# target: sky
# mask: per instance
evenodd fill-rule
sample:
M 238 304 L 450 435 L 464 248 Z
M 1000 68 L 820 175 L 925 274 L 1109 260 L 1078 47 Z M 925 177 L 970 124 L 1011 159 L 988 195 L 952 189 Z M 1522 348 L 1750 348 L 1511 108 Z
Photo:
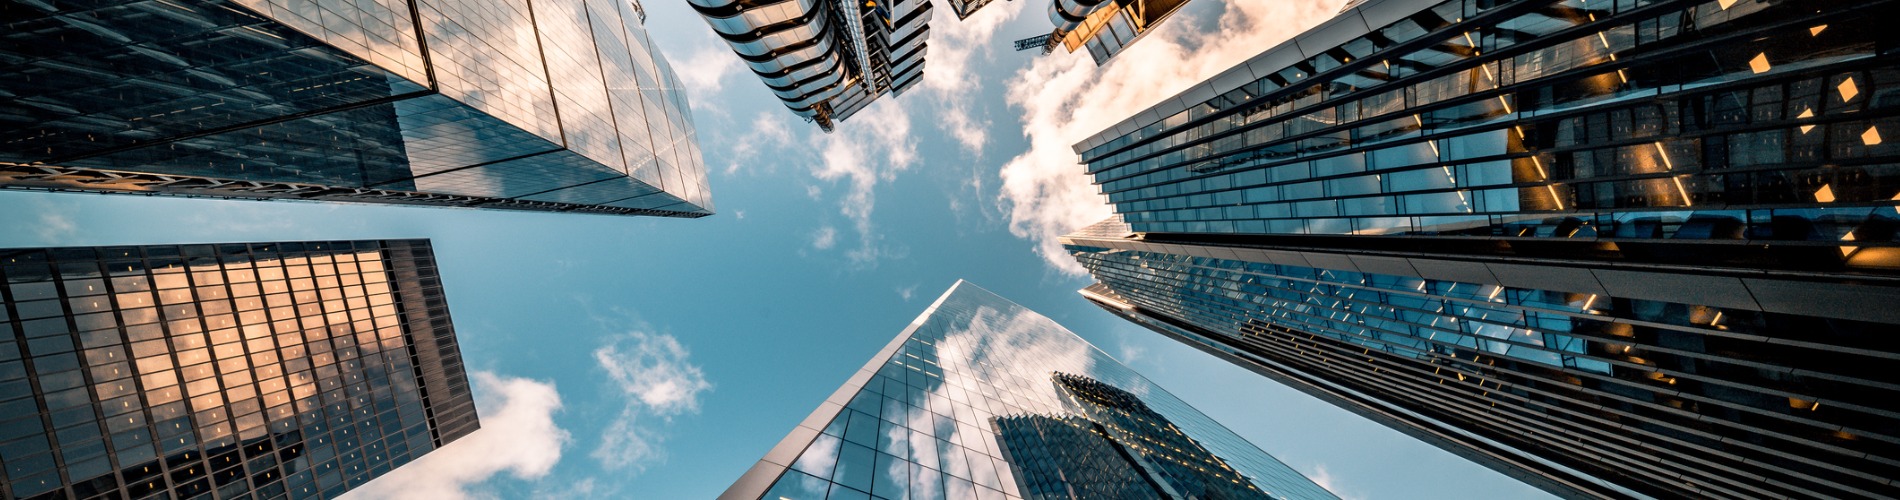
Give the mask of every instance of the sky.
M 652 37 L 688 87 L 719 215 L 694 220 L 311 203 L 0 191 L 0 247 L 431 238 L 480 413 L 482 429 L 348 494 L 348 499 L 709 498 L 717 496 L 957 279 L 966 279 L 1056 320 L 1343 498 L 1539 498 L 1548 494 L 1113 317 L 1075 294 L 1091 281 L 1055 242 L 1060 234 L 1107 217 L 1110 210 L 1082 173 L 1070 145 L 1330 17 L 1344 0 L 1197 0 L 1102 68 L 1084 54 L 1013 52 L 1009 42 L 1049 31 L 1044 0 L 998 0 L 961 23 L 941 8 L 932 22 L 924 81 L 901 97 L 886 96 L 827 135 L 788 112 L 683 1 L 661 0 L 645 5 Z

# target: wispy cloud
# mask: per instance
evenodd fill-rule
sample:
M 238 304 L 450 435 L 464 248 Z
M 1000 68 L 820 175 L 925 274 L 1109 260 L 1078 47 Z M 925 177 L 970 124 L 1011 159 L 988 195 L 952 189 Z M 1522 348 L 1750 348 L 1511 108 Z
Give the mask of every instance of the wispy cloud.
M 826 250 L 834 247 L 836 242 L 836 228 L 829 226 L 824 226 L 813 232 L 811 239 L 813 248 L 820 250 Z
M 1099 69 L 1085 55 L 1073 54 L 1042 58 L 1013 78 L 1006 94 L 1010 104 L 1023 110 L 1022 123 L 1031 148 L 1002 166 L 999 202 L 1008 209 L 1011 234 L 1036 242 L 1036 249 L 1051 267 L 1076 276 L 1086 272 L 1060 249 L 1057 236 L 1107 217 L 1112 212 L 1079 167 L 1071 145 L 1232 66 L 1334 15 L 1341 0 L 1226 2 L 1216 30 L 1196 29 L 1197 21 L 1181 15 L 1167 22 Z
M 1349 495 L 1338 481 L 1338 479 L 1331 474 L 1324 464 L 1319 464 L 1314 466 L 1308 478 L 1318 485 L 1344 500 L 1358 500 L 1362 497 L 1355 495 Z
M 1146 348 L 1123 341 L 1118 343 L 1118 352 L 1117 356 L 1118 360 L 1124 364 L 1133 364 L 1136 360 L 1144 358 L 1146 353 Z
M 718 98 L 729 77 L 745 70 L 730 48 L 720 45 L 706 43 L 695 47 L 684 60 L 685 64 L 672 65 L 672 69 L 689 93 L 691 107 L 697 110 L 719 113 L 724 113 L 721 104 L 725 101 Z
M 840 203 L 840 212 L 852 221 L 859 238 L 857 247 L 846 252 L 847 257 L 855 264 L 868 267 L 875 265 L 879 258 L 892 253 L 881 245 L 882 237 L 876 231 L 871 217 L 875 206 L 875 189 L 878 184 L 894 180 L 897 174 L 910 168 L 917 160 L 916 143 L 911 134 L 911 119 L 907 110 L 892 99 L 881 99 L 857 114 L 847 123 L 840 123 L 835 132 L 818 138 L 821 156 L 819 165 L 812 172 L 817 179 L 845 184 L 846 192 Z
M 42 241 L 50 245 L 55 245 L 65 241 L 69 241 L 72 236 L 76 234 L 77 227 L 71 218 L 64 210 L 54 209 L 47 209 L 42 211 L 38 220 L 33 229 Z M 43 205 L 50 205 L 42 201 L 37 203 Z
M 742 136 L 731 142 L 730 155 L 732 162 L 727 165 L 723 172 L 727 177 L 738 173 L 742 166 L 752 168 L 754 173 L 769 173 L 777 161 L 773 156 L 777 153 L 790 148 L 793 142 L 792 131 L 786 122 L 789 115 L 782 110 L 773 109 L 758 113 Z
M 691 362 L 688 350 L 672 335 L 636 331 L 617 336 L 593 352 L 598 367 L 607 373 L 609 380 L 626 401 L 621 411 L 603 434 L 592 456 L 609 469 L 643 470 L 646 465 L 664 458 L 664 451 L 659 445 L 666 439 L 661 425 L 679 415 L 698 412 L 700 395 L 713 388 L 699 367 Z
M 915 292 L 919 285 L 914 284 L 909 286 L 897 288 L 896 291 L 903 301 L 909 302 L 913 297 Z
M 937 112 L 937 125 L 972 155 L 980 155 L 988 141 L 989 119 L 972 115 L 972 108 L 968 104 L 981 87 L 980 78 L 972 78 L 971 62 L 980 56 L 984 59 L 992 58 L 998 29 L 1016 17 L 1028 3 L 1005 2 L 990 4 L 967 19 L 933 25 L 931 35 L 933 42 L 920 88 L 929 94 Z
M 481 425 L 480 429 L 393 471 L 345 495 L 346 499 L 412 499 L 449 500 L 494 497 L 471 487 L 505 472 L 519 479 L 532 480 L 546 476 L 561 457 L 563 446 L 570 441 L 569 432 L 554 424 L 553 415 L 562 408 L 561 399 L 553 383 L 522 378 L 502 377 L 490 372 L 476 371 L 471 374 Z

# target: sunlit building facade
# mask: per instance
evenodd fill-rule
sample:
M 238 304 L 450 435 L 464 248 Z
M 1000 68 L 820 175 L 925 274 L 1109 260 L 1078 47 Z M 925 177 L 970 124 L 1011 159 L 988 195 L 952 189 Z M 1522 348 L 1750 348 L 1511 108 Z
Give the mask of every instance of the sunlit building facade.
M 1102 65 L 1186 5 L 1189 0 L 1051 0 L 1049 16 L 1055 27 L 1048 42 L 1051 49 L 1059 45 L 1071 53 L 1085 49 L 1097 65 Z
M 1331 499 L 1333 495 L 1048 319 L 974 285 L 959 281 L 722 495 L 721 499 L 1059 499 L 1076 498 Z
M 1888 1 L 1476 1 L 1372 0 L 1075 146 L 1089 174 L 1119 215 L 1064 238 L 1065 246 L 1099 281 L 1083 294 L 1109 311 L 1550 491 L 1573 497 L 1900 497 L 1900 379 L 1890 367 L 1900 348 L 1885 332 L 1900 331 L 1900 161 L 1900 101 L 1889 82 L 1900 81 L 1899 38 L 1882 23 L 1900 16 L 1900 3 Z
M 0 249 L 0 295 L 0 462 L 5 466 L 0 495 L 10 499 L 334 498 L 479 428 L 429 242 L 422 240 Z
M 818 0 L 788 0 L 762 3 L 740 0 L 688 0 L 691 5 L 788 109 L 828 132 L 884 94 L 899 95 L 921 81 L 932 12 L 931 0 L 910 0 L 846 2 Z M 987 4 L 987 0 L 952 0 L 960 19 Z
M 311 200 L 698 218 L 713 213 L 702 158 L 683 88 L 646 34 L 641 6 L 627 0 L 420 0 L 361 2 L 263 0 L 146 0 L 121 2 L 10 2 L 0 6 L 8 30 L 0 47 L 0 84 L 0 187 L 260 199 Z

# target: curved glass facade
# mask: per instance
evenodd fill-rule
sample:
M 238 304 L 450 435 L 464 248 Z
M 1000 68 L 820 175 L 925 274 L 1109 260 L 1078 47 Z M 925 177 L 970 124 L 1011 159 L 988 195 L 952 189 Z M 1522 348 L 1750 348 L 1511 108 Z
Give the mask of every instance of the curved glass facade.
M 190 0 L 81 4 L 13 4 L 2 6 L 11 30 L 0 70 L 13 76 L 0 84 L 8 99 L 0 110 L 0 186 L 406 204 L 688 217 L 713 213 L 698 141 L 680 83 L 648 40 L 636 5 L 612 0 L 320 2 Z
M 835 498 L 929 499 L 934 498 L 1070 498 L 1079 491 L 1087 498 L 1330 498 L 1334 496 L 1050 320 L 966 282 L 960 281 L 726 494 L 724 498 L 816 499 Z

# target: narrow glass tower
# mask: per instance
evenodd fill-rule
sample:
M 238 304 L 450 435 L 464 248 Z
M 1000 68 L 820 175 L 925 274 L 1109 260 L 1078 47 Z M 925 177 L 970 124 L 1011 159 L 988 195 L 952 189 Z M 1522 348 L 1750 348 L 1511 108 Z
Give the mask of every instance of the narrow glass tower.
M 0 249 L 0 296 L 0 461 L 5 463 L 3 497 L 25 499 L 268 498 L 334 498 L 479 428 L 429 242 L 423 240 L 28 249 Z
M 721 499 L 784 499 L 865 498 L 902 499 L 1110 498 L 1333 499 L 1330 493 L 1047 318 L 960 280 L 722 495 Z

